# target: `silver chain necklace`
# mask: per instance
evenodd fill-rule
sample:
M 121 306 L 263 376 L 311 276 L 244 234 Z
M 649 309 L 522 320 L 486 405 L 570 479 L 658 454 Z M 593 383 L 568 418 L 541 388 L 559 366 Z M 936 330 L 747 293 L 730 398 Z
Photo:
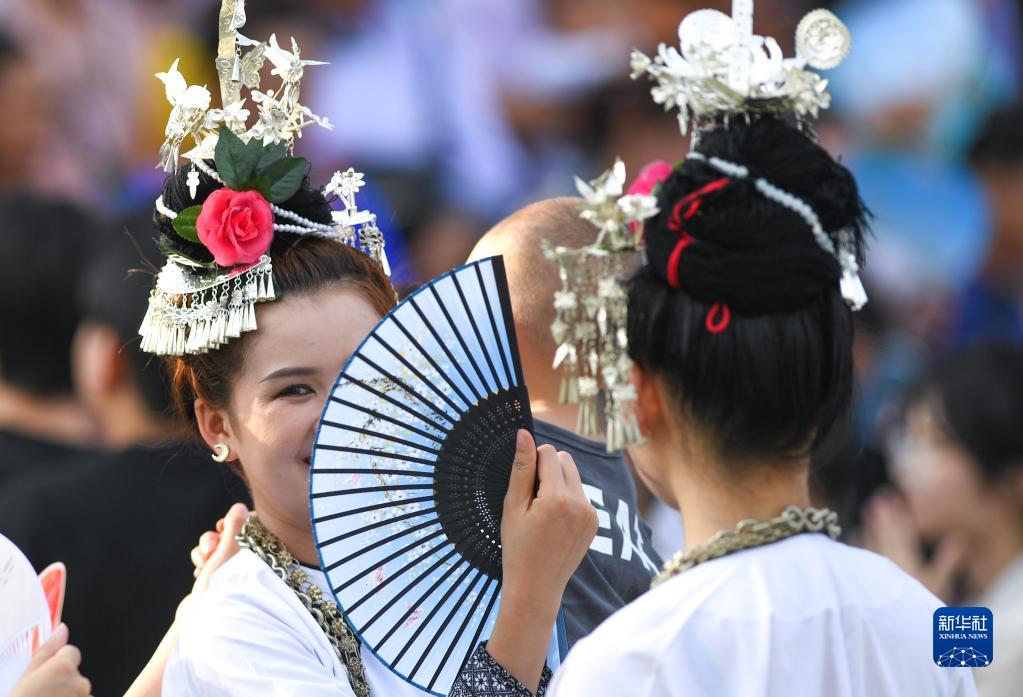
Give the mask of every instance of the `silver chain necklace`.
M 361 655 L 359 641 L 341 613 L 334 601 L 324 598 L 320 588 L 310 581 L 307 574 L 274 534 L 269 531 L 253 514 L 247 520 L 237 538 L 240 546 L 247 548 L 268 565 L 296 595 L 313 617 L 327 638 L 338 657 L 347 669 L 350 684 L 357 697 L 370 697 L 370 692 Z
M 803 509 L 790 504 L 781 515 L 768 521 L 745 519 L 738 524 L 735 530 L 723 530 L 718 532 L 706 543 L 693 547 L 687 552 L 677 552 L 671 560 L 665 561 L 662 572 L 651 582 L 653 587 L 701 563 L 739 551 L 769 544 L 803 533 L 825 533 L 832 539 L 837 539 L 841 533 L 837 514 L 831 510 L 808 507 Z

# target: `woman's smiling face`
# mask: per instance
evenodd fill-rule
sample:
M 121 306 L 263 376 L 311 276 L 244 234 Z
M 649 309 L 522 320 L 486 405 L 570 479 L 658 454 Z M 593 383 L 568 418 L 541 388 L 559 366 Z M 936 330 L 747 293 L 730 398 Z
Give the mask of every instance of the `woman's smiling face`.
M 232 382 L 230 401 L 225 410 L 215 410 L 197 402 L 196 412 L 205 441 L 211 446 L 224 441 L 230 448 L 231 458 L 239 461 L 260 518 L 298 559 L 311 564 L 316 560 L 311 534 L 308 492 L 310 462 L 318 420 L 341 368 L 381 318 L 359 291 L 341 286 L 331 286 L 309 294 L 289 297 L 258 307 L 258 330 L 246 341 L 242 369 Z

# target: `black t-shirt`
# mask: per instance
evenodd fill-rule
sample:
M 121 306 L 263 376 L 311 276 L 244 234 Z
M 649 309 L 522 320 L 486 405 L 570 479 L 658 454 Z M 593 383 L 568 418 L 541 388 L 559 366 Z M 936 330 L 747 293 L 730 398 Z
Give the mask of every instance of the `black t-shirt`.
M 32 482 L 0 498 L 0 531 L 21 548 L 38 570 L 55 561 L 63 561 L 69 569 L 63 619 L 70 628 L 71 642 L 81 649 L 83 657 L 81 672 L 92 681 L 94 695 L 122 695 L 143 668 L 171 623 L 178 603 L 190 591 L 193 580 L 189 553 L 201 533 L 212 528 L 234 502 L 246 498 L 239 480 L 191 446 L 178 445 L 170 448 L 134 448 L 115 455 L 90 457 L 66 475 Z
M 592 631 L 610 615 L 645 592 L 661 566 L 661 560 L 653 549 L 649 527 L 640 519 L 634 482 L 621 453 L 607 453 L 605 443 L 589 440 L 552 424 L 536 420 L 534 427 L 537 444 L 550 444 L 572 456 L 578 468 L 587 496 L 598 512 L 598 530 L 588 552 L 569 582 L 562 600 L 569 646 Z
M 23 484 L 41 478 L 46 479 L 57 473 L 66 473 L 69 469 L 81 464 L 81 460 L 90 452 L 71 446 L 43 440 L 0 428 L 0 496 L 6 497 Z

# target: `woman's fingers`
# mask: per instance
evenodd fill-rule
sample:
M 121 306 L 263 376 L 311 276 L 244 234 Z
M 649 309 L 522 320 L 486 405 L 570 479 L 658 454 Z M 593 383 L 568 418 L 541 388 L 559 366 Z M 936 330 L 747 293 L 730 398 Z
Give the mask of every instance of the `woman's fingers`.
M 72 645 L 66 644 L 57 651 L 54 658 L 62 662 L 67 666 L 69 666 L 76 672 L 81 663 L 81 653 L 79 649 Z
M 564 494 L 565 480 L 558 452 L 552 445 L 546 444 L 540 446 L 537 450 L 537 473 L 540 479 L 540 484 L 538 492 L 539 497 L 547 498 Z
M 575 493 L 579 493 L 586 497 L 583 492 L 581 478 L 574 460 L 570 454 L 565 452 L 558 452 L 559 460 L 564 481 L 570 492 Z
M 516 449 L 512 466 L 508 489 L 505 499 L 505 507 L 526 507 L 533 498 L 537 469 L 537 450 L 532 435 L 527 431 L 521 428 L 516 435 Z
M 222 521 L 224 524 L 220 530 L 221 534 L 234 538 L 240 533 L 242 527 L 250 514 L 249 509 L 242 503 L 235 503 L 228 512 L 228 513 Z
M 250 513 L 244 504 L 236 503 L 228 512 L 223 521 L 222 532 L 218 535 L 211 532 L 206 532 L 200 540 L 200 548 L 204 539 L 211 535 L 216 535 L 217 544 L 210 554 L 203 555 L 205 561 L 201 567 L 197 567 L 196 582 L 193 587 L 192 595 L 200 595 L 208 585 L 211 577 L 223 564 L 237 553 L 240 548 L 236 539 Z
M 198 575 L 205 563 L 205 558 L 197 544 L 190 552 L 190 559 L 194 567 L 193 572 L 194 577 Z
M 31 660 L 29 669 L 35 666 L 43 663 L 51 658 L 62 648 L 66 645 L 69 637 L 69 632 L 66 624 L 60 623 L 54 630 L 49 639 L 37 649 Z

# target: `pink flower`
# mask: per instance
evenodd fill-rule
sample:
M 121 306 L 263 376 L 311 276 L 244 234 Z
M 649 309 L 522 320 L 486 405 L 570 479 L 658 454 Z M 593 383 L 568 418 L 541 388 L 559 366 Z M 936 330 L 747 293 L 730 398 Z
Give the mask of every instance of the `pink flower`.
M 630 195 L 652 195 L 656 185 L 666 180 L 673 170 L 673 166 L 667 162 L 663 161 L 655 161 L 644 166 L 636 180 L 629 189 L 627 193 Z
M 196 221 L 196 225 L 199 241 L 209 249 L 218 265 L 226 267 L 256 262 L 269 248 L 273 238 L 273 215 L 269 202 L 255 190 L 239 192 L 226 187 L 213 192 L 206 200 Z
M 653 191 L 656 186 L 668 178 L 673 170 L 672 165 L 665 161 L 654 161 L 644 166 L 638 177 L 627 191 L 627 195 L 641 195 L 646 196 L 653 195 Z M 634 222 L 629 224 L 630 229 L 634 235 L 639 233 L 639 224 Z

